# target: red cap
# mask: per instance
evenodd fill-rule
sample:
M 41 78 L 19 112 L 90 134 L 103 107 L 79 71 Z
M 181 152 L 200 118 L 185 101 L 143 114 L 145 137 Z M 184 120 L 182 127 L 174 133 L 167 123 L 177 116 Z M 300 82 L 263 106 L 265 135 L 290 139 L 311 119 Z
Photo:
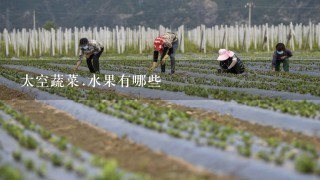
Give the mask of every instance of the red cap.
M 161 51 L 163 48 L 164 39 L 161 37 L 157 37 L 154 42 L 154 49 L 157 51 Z

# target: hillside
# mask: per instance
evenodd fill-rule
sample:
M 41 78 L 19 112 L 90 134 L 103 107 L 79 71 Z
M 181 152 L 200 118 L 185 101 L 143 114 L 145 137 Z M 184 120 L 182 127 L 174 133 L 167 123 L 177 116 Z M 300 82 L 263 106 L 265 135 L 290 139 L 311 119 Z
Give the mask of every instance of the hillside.
M 100 0 L 93 1 L 77 0 L 70 0 L 66 1 L 60 0 L 30 0 L 26 1 L 10 0 L 5 0 L 1 2 L 0 10 L 0 30 L 6 27 L 15 28 L 20 28 L 24 27 L 33 28 L 33 10 L 35 10 L 37 27 L 41 27 L 47 21 L 53 21 L 58 26 L 66 27 L 83 26 L 113 26 L 118 25 L 131 26 L 142 25 L 152 27 L 156 27 L 160 24 L 170 27 L 175 27 L 184 24 L 188 27 L 191 28 L 200 24 L 205 24 L 209 26 L 217 24 L 225 24 L 246 23 L 248 18 L 248 10 L 243 6 L 249 1 L 241 0 L 176 0 L 172 1 L 168 0 Z M 317 23 L 320 19 L 319 13 L 317 10 L 320 6 L 315 0 L 308 0 L 304 1 L 294 0 L 282 0 L 284 1 L 271 0 L 267 1 L 259 0 L 252 1 L 255 5 L 252 12 L 252 24 L 260 24 L 267 23 L 276 24 L 280 23 L 297 22 L 308 23 L 309 20 Z

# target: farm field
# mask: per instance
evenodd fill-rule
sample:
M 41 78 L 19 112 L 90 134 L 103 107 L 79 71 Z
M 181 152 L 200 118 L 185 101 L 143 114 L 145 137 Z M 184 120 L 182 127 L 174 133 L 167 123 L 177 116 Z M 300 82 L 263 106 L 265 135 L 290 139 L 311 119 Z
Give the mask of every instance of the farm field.
M 176 59 L 176 74 L 169 76 L 170 62 L 167 62 L 167 73 L 161 75 L 159 67 L 153 74 L 146 74 L 152 58 L 148 55 L 103 55 L 100 61 L 100 74 L 90 74 L 84 60 L 78 71 L 72 70 L 76 61 L 69 57 L 53 58 L 3 58 L 0 62 L 0 135 L 0 176 L 21 179 L 25 177 L 29 179 L 103 179 L 107 177 L 111 179 L 289 179 L 319 179 L 320 172 L 320 54 L 316 52 L 308 53 L 297 52 L 290 61 L 290 73 L 270 72 L 271 60 L 270 53 L 244 53 L 239 55 L 246 65 L 246 73 L 239 75 L 217 73 L 218 65 L 213 54 L 177 54 Z

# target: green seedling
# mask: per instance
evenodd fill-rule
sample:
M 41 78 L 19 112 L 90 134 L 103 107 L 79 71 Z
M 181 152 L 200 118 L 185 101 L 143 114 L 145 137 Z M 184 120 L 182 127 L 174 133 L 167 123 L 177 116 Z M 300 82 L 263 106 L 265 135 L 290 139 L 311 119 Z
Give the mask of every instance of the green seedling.
M 39 128 L 39 132 L 42 138 L 46 140 L 50 139 L 52 135 L 50 132 L 42 128 Z
M 275 148 L 279 146 L 280 144 L 280 140 L 273 138 L 268 138 L 267 142 L 270 147 Z
M 13 158 L 17 161 L 21 161 L 21 156 L 22 158 L 21 151 L 16 150 L 18 151 L 13 151 L 12 154 Z
M 293 151 L 291 151 L 287 153 L 286 156 L 287 159 L 294 160 L 296 156 L 297 153 Z
M 57 154 L 52 154 L 51 157 L 51 161 L 54 166 L 61 166 L 63 163 L 63 158 Z
M 93 156 L 90 160 L 90 162 L 93 166 L 102 167 L 102 166 L 105 162 L 105 159 L 102 158 L 98 156 Z
M 81 158 L 81 154 L 79 149 L 77 147 L 73 146 L 71 149 L 71 151 L 72 155 L 78 158 Z
M 73 161 L 69 159 L 65 162 L 64 166 L 65 164 L 65 168 L 69 171 L 72 171 L 74 169 L 73 162 Z
M 80 165 L 81 166 L 76 166 L 75 169 L 76 174 L 77 172 L 77 175 L 82 177 L 86 175 L 86 171 L 84 167 Z
M 313 173 L 316 169 L 316 164 L 317 164 L 315 160 L 310 156 L 306 154 L 302 154 L 298 156 L 295 160 L 295 168 L 298 172 L 305 173 Z
M 37 148 L 38 144 L 37 141 L 30 136 L 26 136 L 22 135 L 19 137 L 19 141 L 22 146 L 28 149 L 32 149 L 32 150 Z
M 56 143 L 56 145 L 59 149 L 64 151 L 67 150 L 67 140 L 63 137 L 59 139 Z
M 256 154 L 257 158 L 258 158 L 263 160 L 267 162 L 269 162 L 271 160 L 270 155 L 270 154 L 264 151 L 260 151 Z
M 19 170 L 12 168 L 14 167 L 6 166 L 6 165 L 4 166 L 0 165 L 0 179 L 3 180 L 21 180 L 23 179 L 21 174 Z
M 26 168 L 27 169 L 31 171 L 34 170 L 34 162 L 30 159 L 28 159 L 24 161 L 24 164 Z
M 235 140 L 236 139 L 232 138 L 228 141 L 231 141 L 228 143 L 233 144 L 235 143 Z
M 225 150 L 227 146 L 226 142 L 224 141 L 220 141 L 219 143 L 218 141 L 217 147 L 223 150 Z
M 280 156 L 283 156 L 284 157 L 287 152 L 287 150 L 288 152 L 290 148 L 288 147 L 290 146 L 285 145 L 287 146 L 283 146 L 280 151 Z
M 238 153 L 246 157 L 250 157 L 251 155 L 251 148 L 246 146 L 237 146 Z
M 49 160 L 51 159 L 51 153 L 47 151 L 46 152 L 43 148 L 39 148 L 38 150 L 37 148 L 37 153 L 39 157 L 44 159 Z
M 39 177 L 44 178 L 45 177 L 47 173 L 47 169 L 45 164 L 43 164 L 37 169 L 37 173 Z
M 251 135 L 246 133 L 246 135 L 245 133 L 242 137 L 243 143 L 244 141 L 245 146 L 251 146 L 252 142 L 252 138 L 251 140 L 252 136 Z
M 275 157 L 274 161 L 276 164 L 277 165 L 282 165 L 284 162 L 284 157 L 280 156 L 276 156 L 278 157 Z
M 118 166 L 116 161 L 112 160 L 109 160 L 103 167 L 102 173 L 100 177 L 102 178 L 100 179 L 107 179 L 120 180 L 122 176 L 122 174 L 117 171 Z

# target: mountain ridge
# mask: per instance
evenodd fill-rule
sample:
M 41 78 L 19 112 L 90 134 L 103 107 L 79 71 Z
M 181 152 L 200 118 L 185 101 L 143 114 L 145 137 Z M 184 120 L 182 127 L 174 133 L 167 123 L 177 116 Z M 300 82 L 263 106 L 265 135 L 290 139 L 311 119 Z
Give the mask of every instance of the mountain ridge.
M 141 25 L 153 28 L 157 28 L 160 24 L 169 27 L 175 28 L 183 24 L 188 28 L 192 28 L 198 25 L 203 24 L 210 26 L 225 24 L 227 25 L 244 24 L 248 23 L 248 9 L 243 6 L 249 1 L 239 0 L 176 0 L 172 1 L 168 0 L 100 0 L 93 1 L 77 0 L 70 0 L 66 1 L 60 0 L 30 0 L 26 1 L 12 0 L 5 0 L 1 2 L 0 11 L 0 29 L 9 28 L 33 28 L 33 11 L 35 11 L 36 21 L 36 26 L 41 28 L 46 21 L 53 21 L 59 27 L 83 27 L 104 26 L 113 27 L 117 25 L 121 25 L 131 27 Z M 252 9 L 252 25 L 257 24 L 257 25 L 267 23 L 272 24 L 287 23 L 291 22 L 296 23 L 307 23 L 310 21 L 317 24 L 320 20 L 320 14 L 317 9 L 320 8 L 320 4 L 315 0 L 282 0 L 284 1 L 272 0 L 267 1 L 261 0 L 252 1 L 254 5 Z

